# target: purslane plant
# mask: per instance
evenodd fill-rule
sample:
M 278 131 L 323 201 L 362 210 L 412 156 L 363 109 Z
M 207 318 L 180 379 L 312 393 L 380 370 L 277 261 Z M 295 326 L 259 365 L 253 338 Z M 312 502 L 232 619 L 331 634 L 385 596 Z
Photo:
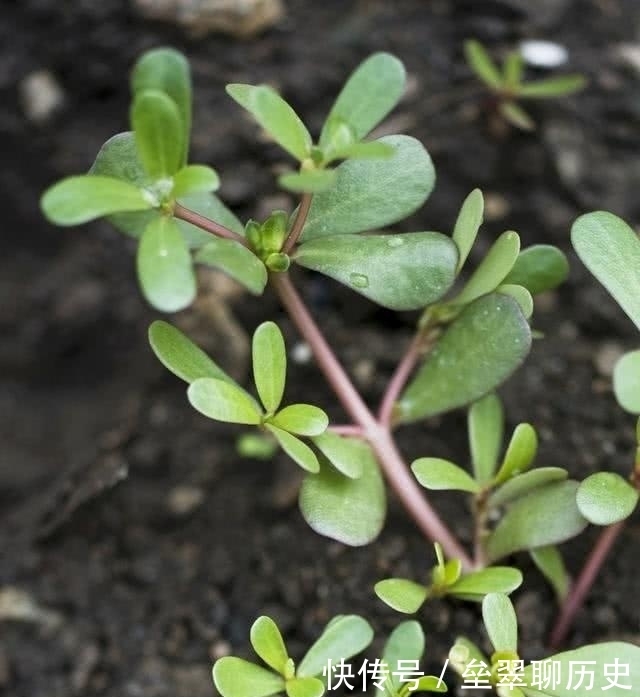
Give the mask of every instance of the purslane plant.
M 589 505 L 590 484 L 573 481 L 558 467 L 531 468 L 537 450 L 537 435 L 531 424 L 518 424 L 501 457 L 505 415 L 495 391 L 524 361 L 532 342 L 533 295 L 556 287 L 567 275 L 567 262 L 560 250 L 544 244 L 522 249 L 517 232 L 503 232 L 470 274 L 465 267 L 483 219 L 483 196 L 477 189 L 465 199 L 450 236 L 434 231 L 399 233 L 381 230 L 418 210 L 436 182 L 433 166 L 426 149 L 411 136 L 393 135 L 370 141 L 367 136 L 393 108 L 404 91 L 405 73 L 401 62 L 387 53 L 374 54 L 355 70 L 336 99 L 316 142 L 293 108 L 271 87 L 233 84 L 226 91 L 297 163 L 296 169 L 279 177 L 282 188 L 301 195 L 294 212 L 274 211 L 265 220 L 241 222 L 214 194 L 219 176 L 209 166 L 188 164 L 192 87 L 187 60 L 173 49 L 156 49 L 142 56 L 132 72 L 131 131 L 115 135 L 103 145 L 88 174 L 66 178 L 44 193 L 41 206 L 49 221 L 70 226 L 105 216 L 119 229 L 138 240 L 137 271 L 143 295 L 158 311 L 173 312 L 189 307 L 197 293 L 194 263 L 219 269 L 259 297 L 269 283 L 312 350 L 319 367 L 352 422 L 330 425 L 325 411 L 313 404 L 282 405 L 287 375 L 285 342 L 278 326 L 268 320 L 256 328 L 251 345 L 255 394 L 239 384 L 178 329 L 161 319 L 150 325 L 149 340 L 158 359 L 187 385 L 187 400 L 205 417 L 254 429 L 243 449 L 271 453 L 280 448 L 305 472 L 299 500 L 302 516 L 316 532 L 352 546 L 368 544 L 378 536 L 387 514 L 385 478 L 424 535 L 436 544 L 437 563 L 424 582 L 389 578 L 376 586 L 378 595 L 401 612 L 415 612 L 428 597 L 448 595 L 473 602 L 514 592 L 523 579 L 518 569 L 492 564 L 519 551 L 529 551 L 564 603 L 570 595 L 566 572 L 556 545 L 578 534 L 588 523 L 607 524 L 621 512 L 617 495 Z M 311 315 L 289 272 L 294 265 L 323 274 L 387 309 L 420 311 L 415 333 L 375 412 L 364 402 Z M 296 668 L 273 621 L 260 617 L 250 633 L 255 651 L 271 670 L 234 658 L 221 658 L 214 668 L 215 683 L 224 697 L 264 697 L 285 691 L 290 697 L 319 697 L 329 686 L 320 661 L 344 662 L 369 645 L 371 628 L 360 617 L 336 617 Z M 393 429 L 462 407 L 469 407 L 470 470 L 442 459 L 421 456 L 408 468 L 394 441 Z M 469 554 L 425 497 L 423 489 L 454 489 L 471 495 L 475 549 Z M 389 639 L 383 660 L 420 659 L 425 644 L 419 624 L 403 622 Z M 392 675 L 376 688 L 394 697 L 406 697 L 408 686 Z M 411 689 L 446 691 L 442 677 L 418 675 Z M 493 614 L 509 620 L 508 601 L 500 600 Z M 565 695 L 561 692 L 523 691 L 527 695 Z M 588 655 L 610 656 L 605 645 Z

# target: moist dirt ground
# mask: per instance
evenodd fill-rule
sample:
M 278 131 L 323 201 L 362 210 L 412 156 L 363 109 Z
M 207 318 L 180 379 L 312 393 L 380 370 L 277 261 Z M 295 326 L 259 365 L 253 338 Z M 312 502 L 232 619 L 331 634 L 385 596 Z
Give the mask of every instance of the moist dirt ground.
M 407 63 L 408 94 L 384 126 L 384 132 L 406 132 L 423 140 L 434 160 L 439 182 L 427 205 L 395 229 L 450 231 L 461 201 L 474 186 L 484 189 L 488 217 L 476 258 L 503 229 L 518 229 L 525 243 L 553 242 L 571 255 L 570 281 L 539 301 L 534 324 L 546 337 L 536 342 L 529 361 L 502 389 L 510 427 L 523 420 L 534 423 L 541 437 L 539 463 L 566 467 L 579 479 L 600 468 L 627 473 L 634 453 L 633 420 L 616 407 L 609 384 L 615 356 L 638 344 L 637 332 L 570 253 L 569 228 L 578 213 L 606 208 L 640 223 L 639 97 L 640 5 L 633 0 L 510 0 L 286 1 L 285 14 L 275 27 L 250 40 L 218 35 L 194 36 L 170 22 L 145 20 L 126 0 L 3 0 L 0 16 L 0 104 L 2 228 L 0 250 L 0 693 L 11 697 L 206 697 L 213 694 L 211 660 L 230 651 L 249 656 L 248 628 L 259 613 L 274 616 L 298 657 L 333 613 L 358 612 L 370 619 L 383 638 L 400 618 L 373 596 L 372 583 L 390 574 L 420 578 L 433 562 L 431 550 L 392 498 L 384 534 L 369 548 L 352 549 L 318 536 L 306 527 L 296 506 L 297 468 L 279 455 L 273 463 L 241 460 L 234 449 L 238 431 L 208 421 L 189 408 L 182 384 L 161 368 L 147 347 L 146 328 L 155 316 L 136 288 L 132 244 L 103 222 L 59 230 L 45 223 L 37 207 L 40 191 L 58 177 L 87 170 L 102 141 L 127 127 L 128 71 L 141 51 L 165 43 L 181 48 L 193 63 L 195 95 L 193 160 L 212 164 L 222 175 L 221 197 L 243 218 L 296 204 L 275 186 L 275 175 L 288 161 L 275 147 L 256 138 L 256 130 L 224 93 L 226 82 L 270 82 L 283 92 L 316 133 L 343 79 L 356 64 L 374 50 L 390 50 Z M 531 105 L 538 129 L 526 134 L 491 125 L 483 97 L 462 58 L 462 42 L 470 36 L 481 40 L 497 56 L 526 38 L 548 38 L 569 49 L 567 69 L 587 74 L 591 86 L 576 97 Z M 329 281 L 296 273 L 301 289 L 367 400 L 375 404 L 410 334 L 415 317 L 383 311 Z M 220 276 L 202 278 L 207 290 L 193 309 L 173 318 L 239 378 L 247 378 L 248 337 L 260 320 L 278 320 L 292 349 L 300 341 L 272 295 L 250 300 Z M 620 539 L 570 637 L 570 645 L 615 638 L 639 642 L 640 526 L 634 517 Z M 551 591 L 523 556 L 526 581 L 514 597 L 520 618 L 523 655 L 540 658 L 555 609 Z M 434 455 L 467 462 L 465 415 L 460 412 L 398 432 L 406 457 Z M 427 669 L 439 672 L 452 639 L 461 633 L 482 640 L 477 606 L 437 602 L 427 609 Z M 289 397 L 318 402 L 339 422 L 345 417 L 312 363 L 301 360 L 290 367 Z M 56 112 L 35 123 L 24 80 L 43 69 L 61 89 L 64 102 Z M 444 495 L 436 505 L 464 540 L 470 535 L 465 501 Z M 570 570 L 576 571 L 597 534 L 592 529 L 564 549 Z

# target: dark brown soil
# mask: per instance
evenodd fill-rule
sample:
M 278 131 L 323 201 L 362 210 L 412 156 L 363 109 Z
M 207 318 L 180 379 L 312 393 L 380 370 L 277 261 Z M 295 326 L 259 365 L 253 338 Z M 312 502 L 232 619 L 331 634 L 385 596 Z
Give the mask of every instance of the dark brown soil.
M 640 6 L 633 0 L 466 1 L 286 0 L 287 14 L 279 27 L 247 42 L 218 36 L 194 39 L 171 25 L 142 20 L 124 0 L 3 0 L 0 18 L 0 183 L 4 216 L 0 250 L 0 692 L 8 697 L 205 697 L 212 694 L 211 659 L 229 650 L 246 655 L 248 628 L 257 614 L 272 614 L 299 653 L 333 613 L 357 611 L 370 618 L 383 637 L 399 620 L 373 596 L 372 583 L 390 573 L 419 577 L 431 563 L 432 552 L 395 504 L 378 543 L 354 550 L 315 535 L 306 527 L 295 505 L 296 468 L 282 458 L 272 464 L 241 460 L 234 452 L 235 431 L 204 420 L 187 405 L 182 386 L 159 366 L 148 349 L 145 330 L 154 316 L 136 291 L 131 245 L 103 222 L 65 231 L 45 224 L 38 210 L 38 195 L 57 177 L 86 170 L 103 140 L 126 127 L 128 70 L 141 50 L 160 44 L 173 43 L 191 58 L 195 77 L 194 160 L 212 163 L 224 177 L 222 196 L 243 217 L 294 203 L 277 197 L 274 173 L 284 158 L 273 146 L 255 141 L 255 131 L 223 93 L 224 83 L 269 81 L 277 85 L 315 129 L 348 71 L 373 50 L 391 50 L 406 62 L 413 86 L 388 126 L 420 137 L 433 155 L 440 181 L 429 203 L 400 228 L 449 230 L 461 200 L 475 185 L 483 188 L 491 204 L 484 245 L 504 228 L 519 229 L 525 243 L 554 242 L 569 252 L 568 232 L 575 215 L 590 208 L 608 208 L 637 224 L 640 219 L 638 144 L 638 71 L 620 59 L 619 45 L 637 42 Z M 510 425 L 530 420 L 541 433 L 540 463 L 565 466 L 579 478 L 599 468 L 627 472 L 633 452 L 633 421 L 614 406 L 607 357 L 638 342 L 630 323 L 572 257 L 572 277 L 562 290 L 541 301 L 535 324 L 547 337 L 536 343 L 530 361 L 503 389 Z M 571 69 L 588 73 L 592 85 L 582 96 L 533 106 L 539 128 L 534 134 L 490 133 L 461 54 L 462 41 L 473 35 L 499 53 L 525 36 L 557 40 L 571 51 Z M 301 279 L 305 294 L 368 400 L 376 401 L 411 330 L 412 317 L 383 312 L 332 284 Z M 640 639 L 640 605 L 636 602 L 640 529 L 635 518 L 629 525 L 576 624 L 571 645 L 611 638 Z M 280 321 L 292 346 L 298 339 L 271 295 L 260 305 L 215 280 L 227 296 L 176 318 L 238 375 L 246 375 L 246 336 L 265 317 Z M 539 656 L 555 610 L 550 592 L 524 558 L 526 584 L 515 596 L 521 619 L 522 650 L 529 659 Z M 430 454 L 466 461 L 463 413 L 401 432 L 400 443 L 409 458 Z M 438 672 L 453 637 L 461 633 L 481 637 L 476 607 L 438 603 L 428 611 L 428 668 Z M 34 125 L 24 115 L 18 97 L 21 80 L 41 67 L 52 72 L 66 93 L 65 107 L 45 125 Z M 340 420 L 340 409 L 311 364 L 292 366 L 291 396 L 311 398 Z M 464 505 L 445 496 L 439 506 L 463 538 L 468 534 Z M 575 571 L 596 535 L 592 530 L 566 549 L 569 566 Z M 22 619 L 6 619 L 19 609 Z

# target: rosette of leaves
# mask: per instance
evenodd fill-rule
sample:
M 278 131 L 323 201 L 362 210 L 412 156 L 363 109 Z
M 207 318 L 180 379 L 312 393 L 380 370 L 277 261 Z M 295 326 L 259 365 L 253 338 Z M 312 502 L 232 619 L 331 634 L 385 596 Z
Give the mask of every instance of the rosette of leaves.
M 218 174 L 209 166 L 188 164 L 192 101 L 189 65 L 183 55 L 173 49 L 161 48 L 146 52 L 134 66 L 131 79 L 132 103 L 130 113 L 131 131 L 115 135 L 102 146 L 88 174 L 66 178 L 49 188 L 42 197 L 42 208 L 48 220 L 59 225 L 75 225 L 106 216 L 117 228 L 138 240 L 137 261 L 138 276 L 144 296 L 158 310 L 172 312 L 185 308 L 194 300 L 197 290 L 191 250 L 199 250 L 195 261 L 218 268 L 242 284 L 253 294 L 261 294 L 267 281 L 267 272 L 263 263 L 247 248 L 235 240 L 215 238 L 191 224 L 173 217 L 174 205 L 179 202 L 242 235 L 244 227 L 213 193 L 219 186 Z
M 264 697 L 284 693 L 289 697 L 321 697 L 325 692 L 325 684 L 321 678 L 327 665 L 346 661 L 362 651 L 371 643 L 374 633 L 367 621 L 356 615 L 336 616 L 330 621 L 320 636 L 297 665 L 289 655 L 281 633 L 273 620 L 265 616 L 259 617 L 251 627 L 250 640 L 255 652 L 267 667 L 232 656 L 224 657 L 217 660 L 213 668 L 213 678 L 216 688 L 223 697 Z
M 520 658 L 518 651 L 518 628 L 515 610 L 509 598 L 505 594 L 493 593 L 485 597 L 482 604 L 482 615 L 485 628 L 494 651 L 489 658 L 471 641 L 463 637 L 458 638 L 449 653 L 449 665 L 464 679 L 467 688 L 476 675 L 485 681 L 499 697 L 571 697 L 577 693 L 576 683 L 571 679 L 573 667 L 581 665 L 592 667 L 584 689 L 589 692 L 606 693 L 613 697 L 624 697 L 640 682 L 640 647 L 624 642 L 606 642 L 588 645 L 581 648 L 552 655 L 538 662 L 527 664 Z M 539 668 L 542 662 L 550 664 L 561 680 L 544 679 L 545 672 Z M 611 677 L 613 668 L 607 671 L 606 666 L 620 666 L 623 674 L 628 667 L 628 674 Z
M 465 57 L 469 66 L 476 76 L 486 87 L 496 100 L 498 112 L 508 123 L 522 130 L 531 130 L 535 128 L 535 122 L 519 103 L 521 100 L 559 98 L 571 95 L 584 89 L 587 84 L 586 78 L 579 74 L 570 74 L 529 81 L 524 81 L 524 59 L 519 51 L 508 52 L 502 66 L 498 66 L 481 43 L 475 40 L 467 40 L 464 46 Z
M 521 572 L 515 568 L 494 566 L 467 573 L 462 573 L 462 566 L 459 559 L 445 560 L 441 546 L 436 542 L 435 547 L 437 562 L 430 572 L 427 583 L 421 584 L 409 579 L 391 578 L 380 581 L 375 585 L 375 592 L 382 601 L 397 611 L 408 614 L 416 613 L 428 599 L 447 596 L 463 600 L 480 602 L 486 594 L 494 592 L 509 594 L 521 585 L 523 578 Z
M 395 422 L 406 423 L 433 416 L 471 403 L 493 390 L 512 374 L 528 354 L 531 344 L 531 331 L 529 323 L 533 310 L 533 295 L 557 287 L 568 275 L 568 263 L 561 251 L 550 245 L 535 245 L 522 250 L 518 233 L 508 231 L 499 236 L 460 290 L 450 298 L 433 304 L 424 311 L 421 323 L 423 333 L 432 343 L 424 361 L 401 395 L 395 409 Z M 476 239 L 483 217 L 484 204 L 482 193 L 475 189 L 464 201 L 454 227 L 452 239 L 457 251 L 455 275 L 459 278 Z
M 253 446 L 266 451 L 269 457 L 273 452 L 271 445 L 280 448 L 306 472 L 300 493 L 300 506 L 303 516 L 316 532 L 353 546 L 367 544 L 380 533 L 386 514 L 386 492 L 377 461 L 368 444 L 360 439 L 346 437 L 327 431 L 328 417 L 320 408 L 307 404 L 294 404 L 281 407 L 286 381 L 287 360 L 284 340 L 278 327 L 272 322 L 265 322 L 256 329 L 252 343 L 253 376 L 259 401 L 229 376 L 203 351 L 171 324 L 158 320 L 149 327 L 149 338 L 152 349 L 165 367 L 189 385 L 187 392 L 190 404 L 202 414 L 214 420 L 258 427 L 259 442 Z

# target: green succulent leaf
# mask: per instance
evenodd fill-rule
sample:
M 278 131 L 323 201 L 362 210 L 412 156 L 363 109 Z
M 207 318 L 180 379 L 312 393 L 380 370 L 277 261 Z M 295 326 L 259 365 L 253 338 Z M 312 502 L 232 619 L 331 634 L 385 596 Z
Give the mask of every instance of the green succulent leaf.
M 216 661 L 213 670 L 213 678 L 215 686 L 223 697 L 269 697 L 285 690 L 285 680 L 280 676 L 260 666 L 236 657 L 224 657 Z
M 354 143 L 336 151 L 333 155 L 332 159 L 386 159 L 392 157 L 395 152 L 394 148 L 390 145 L 382 142 L 373 140 L 375 141 L 362 142 Z
M 488 659 L 476 645 L 465 637 L 457 637 L 454 644 L 449 653 L 449 659 L 451 667 L 460 675 L 464 675 L 467 666 L 473 661 L 487 665 L 491 665 Z
M 531 687 L 523 687 L 522 690 L 527 697 L 575 697 L 577 680 L 569 680 L 570 675 L 576 676 L 580 666 L 586 666 L 586 683 L 592 687 L 587 691 L 591 694 L 602 694 L 611 697 L 629 697 L 640 683 L 640 647 L 629 643 L 621 642 L 606 642 L 581 647 L 577 649 L 553 655 L 546 659 L 553 664 L 554 668 L 563 678 L 560 684 L 539 689 Z M 524 670 L 523 681 L 528 685 L 534 685 L 534 664 L 529 664 Z M 614 675 L 616 665 L 623 671 L 627 665 L 629 669 L 628 676 L 618 675 L 617 681 Z M 593 673 L 593 684 L 591 684 L 591 669 Z M 608 666 L 609 670 L 604 669 Z
M 517 654 L 518 646 L 518 631 L 516 614 L 513 605 L 507 596 L 501 593 L 488 593 L 482 603 L 482 612 L 484 624 L 492 644 L 496 652 L 509 651 Z
M 233 379 L 226 374 L 206 353 L 195 344 L 183 333 L 171 324 L 161 320 L 157 320 L 150 325 L 148 334 L 151 347 L 156 356 L 165 367 L 175 375 L 186 382 L 191 383 L 199 378 L 212 378 L 233 383 Z
M 524 317 L 529 320 L 533 313 L 534 307 L 534 303 L 532 295 L 524 286 L 508 284 L 502 284 L 497 287 L 496 292 L 512 297 L 518 304 Z
M 377 596 L 386 604 L 396 611 L 408 614 L 413 614 L 418 611 L 427 599 L 429 592 L 427 587 L 407 579 L 397 578 L 391 578 L 380 581 L 374 585 L 374 590 Z
M 627 411 L 634 414 L 640 414 L 640 350 L 636 350 L 625 354 L 618 360 L 615 366 L 613 376 L 613 387 L 616 398 L 621 407 Z
M 535 489 L 529 494 L 514 501 L 487 540 L 486 549 L 490 561 L 494 561 L 516 551 L 557 544 L 577 535 L 587 526 L 587 520 L 581 515 L 576 502 L 577 482 L 570 480 L 551 483 Z
M 467 40 L 464 44 L 464 51 L 467 62 L 479 79 L 492 89 L 501 89 L 504 81 L 499 69 L 484 47 L 477 40 Z
M 456 490 L 477 493 L 480 489 L 480 485 L 463 469 L 455 464 L 443 459 L 431 457 L 424 457 L 416 460 L 412 463 L 411 468 L 419 483 L 424 487 L 431 490 Z
M 159 90 L 145 90 L 136 94 L 131 111 L 131 121 L 140 160 L 146 172 L 154 179 L 171 177 L 180 169 L 183 163 L 184 143 L 179 110 L 171 98 Z
M 282 400 L 286 379 L 287 362 L 285 344 L 281 331 L 274 322 L 264 322 L 254 332 L 252 344 L 252 354 L 254 378 L 257 390 L 263 405 L 268 413 L 274 413 L 278 408 Z
M 530 550 L 530 555 L 535 565 L 551 585 L 559 601 L 562 602 L 566 597 L 570 588 L 570 579 L 560 552 L 557 547 L 551 545 Z
M 293 109 L 275 90 L 265 85 L 256 86 L 241 84 L 231 84 L 226 87 L 227 93 L 241 106 L 251 113 L 260 126 L 283 148 L 299 161 L 303 161 L 309 157 L 311 151 L 312 139 L 306 127 Z
M 337 175 L 335 170 L 324 170 L 317 169 L 299 172 L 287 173 L 279 176 L 278 182 L 281 187 L 289 191 L 296 193 L 316 193 L 323 192 L 332 187 L 337 179 Z
M 325 691 L 325 686 L 321 679 L 310 677 L 305 677 L 303 678 L 294 678 L 287 681 L 286 686 L 286 692 L 288 697 L 321 697 Z
M 508 595 L 519 587 L 523 580 L 522 573 L 517 569 L 511 567 L 493 566 L 463 575 L 459 580 L 447 589 L 447 594 L 466 600 L 480 602 L 488 593 L 500 593 Z
M 401 661 L 418 661 L 422 658 L 425 648 L 425 640 L 424 633 L 419 623 L 413 619 L 401 623 L 393 630 L 384 646 L 382 657 L 382 662 L 389 668 L 389 674 L 386 681 L 394 694 L 402 685 L 399 680 L 398 669 Z M 376 696 L 381 697 L 390 694 L 385 690 L 376 689 Z
M 488 502 L 490 506 L 500 506 L 515 500 L 532 492 L 533 490 L 551 483 L 566 480 L 568 476 L 568 472 L 565 469 L 557 467 L 541 467 L 519 475 L 514 476 L 496 489 L 489 498 Z
M 455 224 L 452 238 L 458 248 L 459 254 L 457 269 L 457 274 L 461 270 L 473 246 L 479 229 L 483 221 L 484 207 L 484 201 L 482 192 L 478 189 L 474 189 L 466 198 L 462 205 Z
M 495 478 L 495 483 L 501 483 L 526 470 L 530 467 L 537 453 L 538 439 L 535 429 L 529 423 L 523 423 L 518 425 L 514 431 L 510 441 L 502 464 Z
M 450 239 L 438 233 L 428 232 L 417 232 L 401 234 L 360 236 L 343 234 L 320 238 L 305 242 L 299 248 L 294 258 L 298 264 L 329 276 L 384 307 L 396 310 L 405 310 L 422 308 L 442 297 L 454 282 L 457 259 L 457 251 Z
M 191 404 L 196 410 L 209 418 L 224 422 L 251 425 L 257 425 L 261 423 L 262 415 L 261 411 L 254 399 L 241 388 L 235 384 L 218 379 L 210 378 L 198 378 L 191 383 L 188 389 L 188 397 Z
M 478 267 L 454 301 L 461 304 L 470 302 L 481 296 L 494 291 L 502 282 L 512 268 L 518 256 L 520 247 L 520 240 L 518 234 L 508 230 L 496 240 Z
M 519 51 L 512 51 L 506 56 L 503 67 L 504 83 L 509 90 L 519 90 L 524 70 L 524 59 Z
M 179 198 L 193 193 L 210 192 L 216 191 L 219 188 L 220 182 L 218 174 L 210 167 L 203 165 L 189 165 L 178 170 L 173 178 L 173 188 L 172 193 L 174 197 Z
M 329 623 L 321 635 L 308 651 L 298 666 L 297 677 L 314 677 L 320 675 L 329 662 L 337 663 L 342 659 L 347 660 L 364 650 L 371 642 L 373 638 L 373 630 L 367 621 L 356 615 L 346 615 L 335 619 Z
M 300 467 L 310 473 L 315 474 L 320 471 L 320 464 L 316 455 L 308 445 L 295 436 L 271 423 L 267 422 L 264 427 L 271 432 L 287 455 L 293 459 Z
M 193 302 L 197 294 L 196 279 L 190 253 L 178 227 L 172 218 L 161 216 L 150 222 L 141 237 L 137 252 L 137 272 L 142 291 L 148 302 L 157 309 L 166 312 L 175 312 L 185 308 Z
M 271 417 L 270 422 L 274 425 L 284 430 L 297 435 L 306 436 L 318 436 L 325 432 L 327 428 L 329 420 L 325 412 L 321 409 L 315 406 L 306 404 L 293 404 L 284 408 Z
M 523 286 L 533 295 L 555 288 L 565 281 L 569 273 L 569 266 L 567 258 L 562 251 L 551 245 L 540 244 L 531 246 L 520 252 L 511 270 L 504 279 L 505 284 L 513 284 Z
M 66 178 L 47 189 L 41 200 L 41 207 L 44 214 L 49 221 L 57 225 L 69 226 L 84 223 L 100 217 L 124 211 L 141 211 L 151 209 L 154 205 L 154 199 L 145 191 L 127 182 L 109 176 L 81 175 Z
M 250 631 L 250 641 L 257 655 L 268 665 L 278 673 L 283 674 L 286 665 L 289 658 L 281 633 L 274 621 L 270 618 L 266 616 L 261 616 L 253 624 Z
M 407 217 L 422 205 L 434 187 L 435 173 L 431 159 L 421 143 L 412 137 L 401 135 L 390 135 L 374 141 L 392 146 L 394 155 L 388 159 L 348 160 L 337 166 L 335 184 L 329 189 L 316 195 L 313 200 L 302 238 L 306 241 L 323 236 L 355 233 L 379 228 Z
M 269 434 L 251 433 L 244 433 L 236 440 L 236 450 L 242 457 L 251 458 L 259 460 L 270 460 L 274 455 L 278 449 L 279 445 Z
M 158 90 L 165 93 L 176 105 L 180 118 L 180 132 L 179 139 L 184 145 L 180 160 L 181 165 L 186 165 L 191 125 L 191 80 L 189 63 L 182 53 L 170 48 L 163 47 L 148 51 L 138 60 L 132 71 L 131 84 L 133 96 L 148 90 Z
M 581 513 L 590 523 L 603 526 L 610 525 L 625 519 L 632 514 L 637 505 L 639 496 L 639 491 L 620 475 L 610 472 L 598 472 L 588 477 L 580 483 L 577 493 L 577 504 Z
M 635 232 L 621 219 L 610 213 L 598 211 L 584 215 L 578 218 L 573 225 L 571 233 L 573 245 L 577 254 L 590 271 L 604 286 L 640 330 L 640 240 Z
M 326 430 L 325 432 L 320 435 L 312 438 L 314 444 L 331 464 L 334 467 L 342 474 L 352 479 L 356 479 L 361 476 L 363 467 L 362 462 L 363 454 L 362 443 L 361 439 L 344 437 Z
M 550 98 L 566 96 L 575 93 L 584 89 L 587 84 L 587 79 L 582 75 L 577 74 L 573 75 L 566 75 L 535 81 L 528 82 L 522 85 L 518 91 L 518 98 Z
M 363 442 L 357 443 L 354 439 L 354 451 L 356 444 L 360 449 L 361 475 L 356 480 L 345 476 L 326 463 L 322 463 L 318 475 L 306 477 L 301 488 L 299 502 L 303 516 L 312 529 L 325 536 L 351 546 L 360 546 L 368 544 L 377 537 L 383 526 L 386 513 L 386 497 L 385 486 L 376 460 L 369 446 Z
M 336 100 L 327 118 L 320 140 L 321 147 L 325 146 L 327 139 L 328 124 L 336 118 L 346 122 L 353 130 L 356 139 L 360 140 L 379 124 L 396 105 L 404 92 L 406 75 L 403 64 L 391 54 L 379 52 L 374 54 L 361 63 L 348 79 Z
M 415 687 L 412 687 L 411 682 L 404 684 L 399 693 L 399 697 L 407 697 L 412 694 L 424 692 L 446 693 L 448 690 L 446 685 L 443 680 L 439 677 L 428 675 L 424 675 L 417 679 L 417 683 Z
M 525 131 L 530 131 L 535 129 L 535 123 L 526 111 L 515 102 L 513 101 L 503 101 L 498 105 L 498 109 L 503 118 L 510 124 L 515 127 Z
M 195 256 L 195 261 L 220 270 L 241 284 L 254 295 L 262 295 L 268 279 L 268 274 L 264 263 L 252 252 L 242 244 L 234 240 L 213 237 L 209 236 L 209 241 L 199 249 Z
M 504 413 L 501 401 L 495 394 L 489 394 L 472 404 L 468 413 L 468 430 L 474 477 L 481 484 L 485 484 L 491 481 L 497 467 L 499 454 L 502 444 L 504 425 Z
M 517 304 L 512 298 L 498 294 L 492 294 L 480 298 L 466 307 L 439 340 L 437 344 L 401 397 L 399 404 L 399 417 L 402 422 L 408 422 L 442 413 L 474 401 L 493 390 L 508 378 L 524 359 L 530 348 L 531 338 L 530 329 Z

